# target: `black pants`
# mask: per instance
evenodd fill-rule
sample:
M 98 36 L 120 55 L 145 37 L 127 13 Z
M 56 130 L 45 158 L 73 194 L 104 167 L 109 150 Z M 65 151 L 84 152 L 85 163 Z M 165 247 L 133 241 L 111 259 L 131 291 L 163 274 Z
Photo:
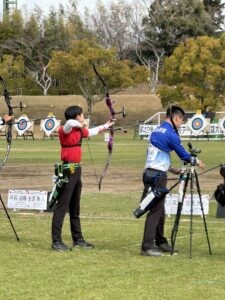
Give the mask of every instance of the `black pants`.
M 166 238 L 164 236 L 165 212 L 165 197 L 159 200 L 152 208 L 149 212 L 146 217 L 143 240 L 142 243 L 142 250 L 147 250 L 154 246 L 155 244 L 158 245 L 162 243 L 167 242 Z M 146 169 L 143 175 L 144 188 L 141 200 L 145 198 L 147 194 L 150 187 L 154 188 L 158 188 L 162 187 L 165 188 L 167 183 L 167 176 L 165 172 L 155 170 L 151 169 Z
M 53 242 L 62 241 L 62 236 L 61 238 L 63 222 L 67 211 L 69 211 L 70 219 L 70 223 L 71 233 L 73 242 L 82 237 L 81 227 L 80 220 L 80 201 L 82 185 L 81 176 L 81 167 L 75 169 L 75 173 L 71 174 L 67 174 L 69 182 L 65 187 L 60 195 L 57 205 L 53 214 L 52 225 L 52 238 Z

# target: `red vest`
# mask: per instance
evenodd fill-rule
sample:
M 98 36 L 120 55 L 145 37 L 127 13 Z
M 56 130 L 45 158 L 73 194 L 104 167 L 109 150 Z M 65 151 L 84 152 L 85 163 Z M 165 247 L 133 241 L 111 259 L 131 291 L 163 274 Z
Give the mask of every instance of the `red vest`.
M 89 134 L 89 133 L 88 129 L 84 128 L 85 129 L 76 128 L 72 128 L 71 132 L 67 134 L 65 134 L 63 130 L 63 126 L 60 126 L 60 127 L 58 131 L 60 143 L 62 148 L 61 149 L 61 160 L 65 162 L 67 162 L 80 163 L 82 158 L 82 151 L 81 144 L 82 138 L 87 138 Z

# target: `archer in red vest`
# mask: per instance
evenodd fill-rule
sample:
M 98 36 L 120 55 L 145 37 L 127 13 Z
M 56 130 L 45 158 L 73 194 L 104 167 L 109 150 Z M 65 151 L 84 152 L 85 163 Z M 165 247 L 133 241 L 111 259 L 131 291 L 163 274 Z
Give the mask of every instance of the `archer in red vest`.
M 65 114 L 66 124 L 60 127 L 58 131 L 61 148 L 61 155 L 63 175 L 67 177 L 67 183 L 63 188 L 59 196 L 58 201 L 53 214 L 52 225 L 52 249 L 59 251 L 68 251 L 73 250 L 62 242 L 62 228 L 64 219 L 67 211 L 69 211 L 71 232 L 73 243 L 73 247 L 93 248 L 94 246 L 86 241 L 83 237 L 80 221 L 80 201 L 82 185 L 81 176 L 82 145 L 82 139 L 92 136 L 109 129 L 114 123 L 114 121 L 108 121 L 103 125 L 89 129 L 86 125 L 82 108 L 78 106 L 71 106 L 66 109 Z

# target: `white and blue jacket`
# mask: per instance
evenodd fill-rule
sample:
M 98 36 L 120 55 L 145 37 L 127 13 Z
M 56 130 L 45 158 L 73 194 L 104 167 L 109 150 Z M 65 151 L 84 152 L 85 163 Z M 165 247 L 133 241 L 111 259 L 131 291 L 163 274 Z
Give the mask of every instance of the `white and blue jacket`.
M 149 146 L 147 152 L 145 168 L 151 168 L 167 172 L 171 165 L 170 152 L 174 150 L 179 157 L 182 161 L 190 162 L 191 156 L 185 149 L 181 143 L 180 137 L 176 132 L 173 127 L 169 122 L 165 121 L 158 127 L 153 131 L 149 137 Z

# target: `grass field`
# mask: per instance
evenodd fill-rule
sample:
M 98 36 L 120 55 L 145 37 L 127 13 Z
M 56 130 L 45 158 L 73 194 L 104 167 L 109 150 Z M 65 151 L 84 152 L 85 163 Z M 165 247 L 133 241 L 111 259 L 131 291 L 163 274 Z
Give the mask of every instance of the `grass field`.
M 84 237 L 96 245 L 93 250 L 77 249 L 68 253 L 57 253 L 50 250 L 51 238 L 51 222 L 52 214 L 32 211 L 9 211 L 13 223 L 20 238 L 18 243 L 3 209 L 0 213 L 1 228 L 0 233 L 0 255 L 1 261 L 0 276 L 1 280 L 0 299 L 88 299 L 178 299 L 223 299 L 225 295 L 225 219 L 216 217 L 217 203 L 211 199 L 209 214 L 206 219 L 213 256 L 209 254 L 202 217 L 194 217 L 193 230 L 193 258 L 189 259 L 190 220 L 188 216 L 182 216 L 176 243 L 180 255 L 157 258 L 145 257 L 140 256 L 140 244 L 142 239 L 145 216 L 136 220 L 131 213 L 137 207 L 142 190 L 141 174 L 144 166 L 146 140 L 133 140 L 133 131 L 126 135 L 116 134 L 112 161 L 102 185 L 102 191 L 98 192 L 91 165 L 86 142 L 83 143 L 84 152 L 83 163 L 83 181 L 84 185 L 81 206 L 81 219 Z M 20 180 L 25 178 L 26 182 L 30 182 L 30 190 L 34 181 L 40 189 L 50 188 L 53 164 L 59 160 L 59 149 L 58 140 L 14 140 L 8 163 L 3 169 L 0 175 L 5 197 L 7 188 L 18 188 L 23 186 Z M 199 158 L 205 160 L 208 169 L 225 161 L 224 150 L 224 141 L 192 141 L 203 150 Z M 102 135 L 91 140 L 90 146 L 98 176 L 102 172 L 107 153 Z M 203 194 L 207 192 L 212 196 L 216 184 L 222 183 L 219 168 L 199 177 Z M 63 239 L 66 244 L 71 245 L 68 216 L 66 218 L 63 229 Z M 167 217 L 165 231 L 169 239 L 175 216 Z M 175 165 L 179 164 L 178 160 L 173 154 L 172 159 Z

